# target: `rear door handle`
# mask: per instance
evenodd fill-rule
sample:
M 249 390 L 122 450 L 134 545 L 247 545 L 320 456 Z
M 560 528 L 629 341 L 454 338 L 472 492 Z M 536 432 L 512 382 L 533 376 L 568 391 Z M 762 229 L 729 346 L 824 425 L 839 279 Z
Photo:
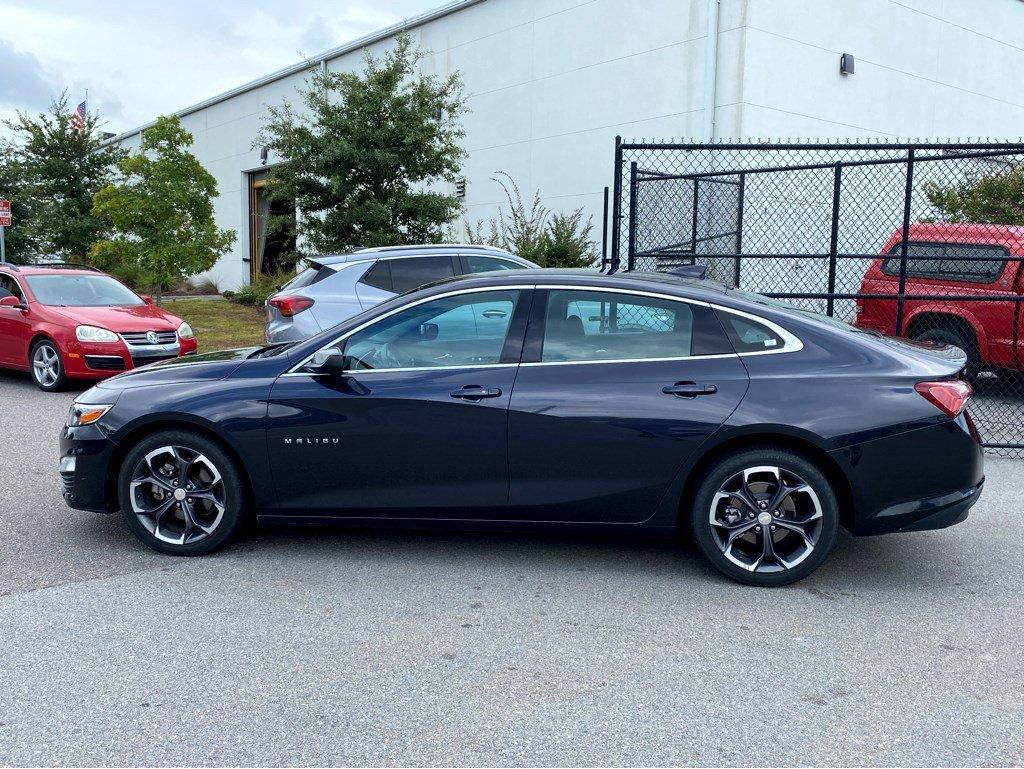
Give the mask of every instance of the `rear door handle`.
M 449 394 L 453 398 L 475 401 L 481 400 L 485 398 L 494 398 L 499 397 L 503 394 L 500 388 L 486 388 L 475 385 L 465 386 L 458 390 L 453 391 Z
M 682 381 L 662 388 L 663 393 L 685 398 L 691 398 L 703 395 L 708 395 L 717 393 L 717 386 L 713 385 L 700 385 L 691 381 Z

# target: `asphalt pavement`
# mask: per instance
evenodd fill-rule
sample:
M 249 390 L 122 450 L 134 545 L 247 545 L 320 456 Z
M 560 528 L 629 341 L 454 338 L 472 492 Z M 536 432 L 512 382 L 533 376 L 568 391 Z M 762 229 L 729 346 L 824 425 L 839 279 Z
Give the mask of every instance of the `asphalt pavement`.
M 844 536 L 826 564 L 807 580 L 786 589 L 762 590 L 726 582 L 688 549 L 663 541 L 418 532 L 272 529 L 258 531 L 224 552 L 195 560 L 161 556 L 136 543 L 118 517 L 71 511 L 62 503 L 56 470 L 58 429 L 75 393 L 41 394 L 21 375 L 0 373 L 0 764 L 60 765 L 804 765 L 869 764 L 929 766 L 1024 764 L 1024 462 L 992 457 L 985 494 L 966 523 L 948 530 L 855 540 Z

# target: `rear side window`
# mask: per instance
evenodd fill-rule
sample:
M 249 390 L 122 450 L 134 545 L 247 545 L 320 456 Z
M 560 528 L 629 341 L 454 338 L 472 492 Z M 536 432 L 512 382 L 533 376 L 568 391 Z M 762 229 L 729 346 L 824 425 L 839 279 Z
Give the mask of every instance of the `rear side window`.
M 778 334 L 765 325 L 752 320 L 726 312 L 720 312 L 719 316 L 724 324 L 736 353 L 761 352 L 782 348 L 785 344 Z
M 908 245 L 907 268 L 906 273 L 909 277 L 982 283 L 992 283 L 1002 275 L 1009 253 L 1004 247 L 973 244 L 932 244 L 912 243 Z M 892 248 L 882 267 L 883 274 L 899 277 L 901 248 L 898 244 Z
M 421 286 L 447 277 L 451 277 L 455 274 L 450 256 L 429 256 L 389 260 L 393 293 L 402 293 L 413 290 Z
M 488 256 L 464 255 L 463 258 L 465 265 L 466 273 L 476 273 L 516 269 L 522 268 L 522 266 L 508 260 Z
M 712 311 L 702 306 L 672 300 L 611 292 L 566 289 L 550 291 L 549 295 L 541 360 L 545 362 L 603 361 L 678 358 L 732 352 Z
M 291 290 L 304 288 L 320 281 L 333 274 L 333 270 L 317 264 L 309 267 L 301 272 L 291 280 L 282 286 L 282 290 L 286 289 Z
M 359 282 L 372 287 L 391 292 L 393 291 L 391 274 L 390 261 L 386 260 L 380 260 L 371 267 L 364 275 Z

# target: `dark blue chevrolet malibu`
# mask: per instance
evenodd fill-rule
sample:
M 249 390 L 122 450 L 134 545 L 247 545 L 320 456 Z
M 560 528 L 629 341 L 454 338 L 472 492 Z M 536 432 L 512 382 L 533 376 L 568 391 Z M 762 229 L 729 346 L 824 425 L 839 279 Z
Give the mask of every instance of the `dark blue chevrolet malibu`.
M 62 434 L 60 467 L 67 504 L 79 509 L 121 513 L 141 541 L 162 553 L 204 554 L 230 541 L 250 514 L 262 521 L 518 528 L 573 527 L 691 532 L 703 554 L 724 574 L 742 582 L 766 586 L 790 583 L 811 573 L 827 557 L 841 525 L 856 536 L 947 527 L 964 520 L 981 493 L 984 466 L 977 433 L 964 407 L 972 391 L 959 377 L 966 360 L 956 348 L 928 348 L 880 336 L 712 283 L 637 272 L 607 276 L 590 271 L 522 270 L 453 278 L 395 298 L 302 343 L 224 352 L 157 364 L 111 378 L 79 396 Z

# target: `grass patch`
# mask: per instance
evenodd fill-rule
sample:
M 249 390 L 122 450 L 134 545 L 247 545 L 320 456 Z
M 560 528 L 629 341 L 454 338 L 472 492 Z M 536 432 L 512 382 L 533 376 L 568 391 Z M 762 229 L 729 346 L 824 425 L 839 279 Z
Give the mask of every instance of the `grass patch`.
M 262 310 L 228 301 L 186 299 L 165 302 L 163 308 L 187 321 L 196 334 L 200 353 L 226 349 L 246 347 L 264 344 L 265 316 Z

